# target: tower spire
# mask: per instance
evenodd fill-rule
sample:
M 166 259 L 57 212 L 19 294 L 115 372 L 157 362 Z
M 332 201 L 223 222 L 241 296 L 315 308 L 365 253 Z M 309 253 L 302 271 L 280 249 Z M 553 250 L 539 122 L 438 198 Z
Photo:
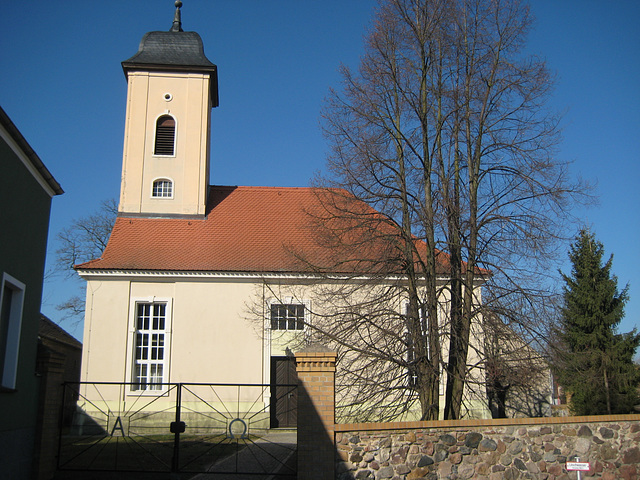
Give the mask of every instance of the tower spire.
M 176 9 L 172 26 L 170 30 L 172 32 L 181 32 L 183 31 L 181 23 L 181 13 L 180 9 L 182 6 L 182 1 L 178 0 L 176 0 L 175 3 Z

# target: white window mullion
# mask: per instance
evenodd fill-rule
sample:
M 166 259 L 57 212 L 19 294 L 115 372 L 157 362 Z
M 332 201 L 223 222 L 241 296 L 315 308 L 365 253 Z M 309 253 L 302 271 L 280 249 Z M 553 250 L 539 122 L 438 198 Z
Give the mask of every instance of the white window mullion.
M 271 330 L 304 330 L 306 318 L 306 307 L 304 303 L 299 304 L 287 303 L 288 304 L 272 303 L 270 306 L 270 316 Z
M 173 198 L 173 182 L 169 179 L 158 179 L 153 181 L 152 188 L 152 192 L 151 196 L 154 198 Z
M 134 345 L 134 359 L 132 385 L 132 390 L 163 390 L 165 381 L 166 341 L 168 323 L 166 302 L 136 302 Z

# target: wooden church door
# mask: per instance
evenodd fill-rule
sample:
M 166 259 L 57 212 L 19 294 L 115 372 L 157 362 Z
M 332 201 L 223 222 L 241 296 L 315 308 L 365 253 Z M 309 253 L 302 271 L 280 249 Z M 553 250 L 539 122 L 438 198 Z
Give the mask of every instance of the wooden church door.
M 271 428 L 295 428 L 297 425 L 297 385 L 298 381 L 294 358 L 284 356 L 280 357 L 271 357 Z

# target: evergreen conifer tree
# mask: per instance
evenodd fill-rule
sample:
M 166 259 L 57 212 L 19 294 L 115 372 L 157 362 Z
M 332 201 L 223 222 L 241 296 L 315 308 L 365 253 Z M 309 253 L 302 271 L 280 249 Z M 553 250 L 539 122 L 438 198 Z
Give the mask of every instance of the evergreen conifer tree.
M 565 283 L 564 298 L 558 335 L 558 353 L 555 360 L 555 370 L 559 382 L 571 395 L 570 406 L 573 414 L 580 415 L 630 413 L 638 400 L 637 388 L 640 377 L 638 366 L 633 364 L 633 356 L 640 343 L 640 336 L 635 329 L 630 333 L 619 334 L 616 329 L 624 315 L 624 307 L 628 297 L 628 284 L 622 291 L 618 291 L 616 276 L 611 274 L 612 256 L 603 265 L 604 247 L 589 230 L 581 230 L 570 250 L 569 255 L 572 265 L 571 275 L 562 274 Z

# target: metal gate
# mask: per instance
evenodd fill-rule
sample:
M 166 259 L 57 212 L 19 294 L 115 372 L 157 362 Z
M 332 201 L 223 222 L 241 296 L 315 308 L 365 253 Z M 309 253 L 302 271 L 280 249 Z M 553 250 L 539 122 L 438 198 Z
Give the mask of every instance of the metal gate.
M 264 476 L 277 474 L 279 478 L 295 478 L 297 469 L 297 433 L 295 428 L 272 428 L 271 405 L 282 405 L 285 398 L 288 408 L 295 410 L 296 384 L 280 385 L 276 393 L 270 385 L 254 384 L 156 384 L 143 386 L 129 383 L 64 383 L 65 399 L 70 393 L 77 397 L 76 408 L 63 410 L 60 426 L 58 469 L 62 471 L 83 471 L 204 473 L 229 477 L 233 474 Z

